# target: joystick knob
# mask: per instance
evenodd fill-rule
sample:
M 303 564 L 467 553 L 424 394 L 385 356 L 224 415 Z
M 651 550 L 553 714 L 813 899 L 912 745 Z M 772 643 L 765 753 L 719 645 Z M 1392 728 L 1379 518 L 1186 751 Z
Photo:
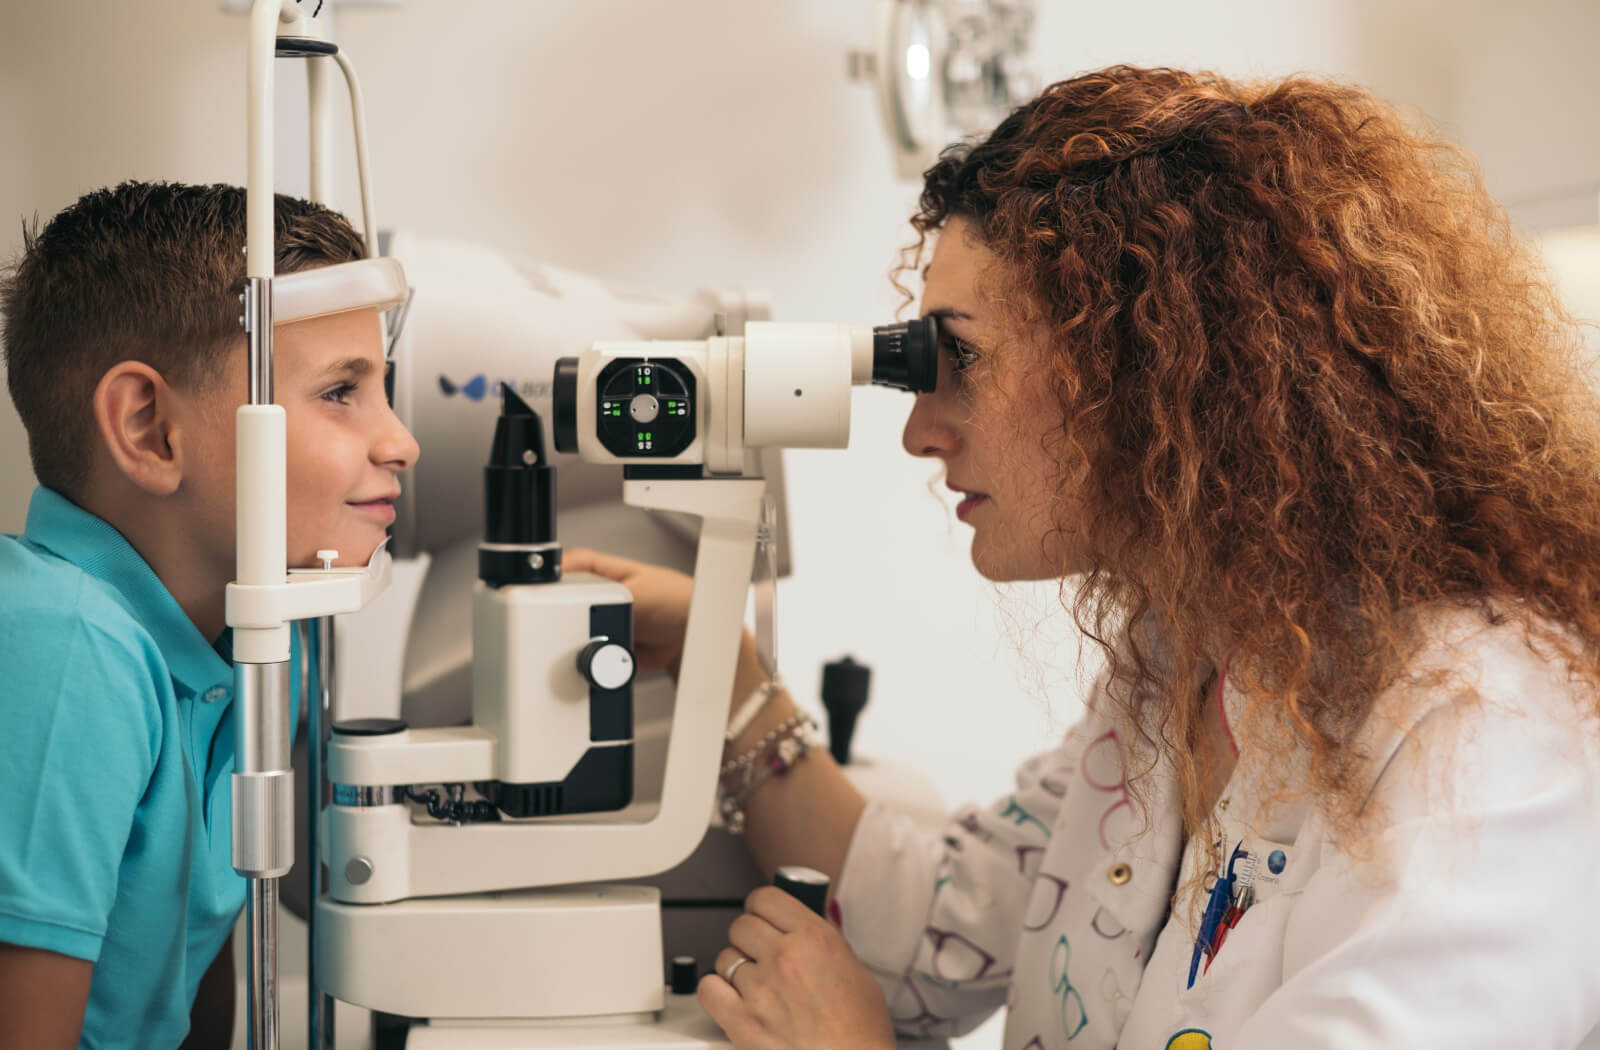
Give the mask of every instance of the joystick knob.
M 579 671 L 592 686 L 604 690 L 616 690 L 627 686 L 634 677 L 635 665 L 632 653 L 627 647 L 602 636 L 592 639 L 580 652 L 577 663 Z
M 831 881 L 826 874 L 808 867 L 796 865 L 787 865 L 777 868 L 773 884 L 800 900 L 815 914 L 825 917 L 825 906 Z
M 829 720 L 830 752 L 841 766 L 850 762 L 850 748 L 858 717 L 866 705 L 870 686 L 871 669 L 858 663 L 847 655 L 841 659 L 824 665 L 822 677 L 821 696 Z

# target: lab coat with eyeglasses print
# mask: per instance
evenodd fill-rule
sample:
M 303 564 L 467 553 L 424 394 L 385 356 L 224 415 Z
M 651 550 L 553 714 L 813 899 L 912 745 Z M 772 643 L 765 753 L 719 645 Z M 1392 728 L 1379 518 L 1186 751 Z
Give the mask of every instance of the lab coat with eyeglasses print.
M 969 1031 L 1005 1004 L 1005 1050 L 1299 1050 L 1516 1048 L 1520 1050 L 1600 1050 L 1600 730 L 1593 691 L 1570 679 L 1563 659 L 1514 619 L 1492 626 L 1479 612 L 1429 613 L 1426 643 L 1403 682 L 1380 698 L 1359 740 L 1371 820 L 1364 840 L 1346 849 L 1310 797 L 1273 801 L 1273 785 L 1303 782 L 1304 771 L 1263 768 L 1302 757 L 1253 759 L 1242 695 L 1224 682 L 1221 700 L 1241 753 L 1207 834 L 1186 841 L 1172 765 L 1138 749 L 1116 724 L 1103 677 L 1089 697 L 1088 713 L 1056 749 L 1025 761 L 1011 793 L 989 807 L 964 807 L 939 831 L 871 803 L 857 828 L 837 888 L 834 919 L 884 989 L 896 1029 L 905 1036 L 942 1039 Z

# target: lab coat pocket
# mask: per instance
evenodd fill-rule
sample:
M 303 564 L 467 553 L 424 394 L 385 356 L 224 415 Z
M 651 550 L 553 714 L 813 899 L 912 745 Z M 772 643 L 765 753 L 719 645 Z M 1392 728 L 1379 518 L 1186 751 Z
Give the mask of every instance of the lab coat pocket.
M 1181 992 L 1190 992 L 1226 981 L 1238 981 L 1241 975 L 1270 974 L 1275 987 L 1282 968 L 1282 949 L 1287 917 L 1309 874 L 1308 858 L 1301 858 L 1295 844 L 1271 841 L 1254 834 L 1251 828 L 1233 821 L 1223 821 L 1228 860 L 1225 871 L 1226 883 L 1212 882 L 1206 916 L 1189 949 Z
M 1214 953 L 1209 956 L 1202 955 L 1193 988 L 1187 987 L 1187 974 L 1183 974 L 1179 990 L 1185 994 L 1202 994 L 1210 998 L 1221 995 L 1230 1000 L 1243 999 L 1258 1001 L 1281 983 L 1283 948 L 1288 921 L 1302 890 L 1291 889 L 1279 892 L 1249 908 L 1223 936 Z

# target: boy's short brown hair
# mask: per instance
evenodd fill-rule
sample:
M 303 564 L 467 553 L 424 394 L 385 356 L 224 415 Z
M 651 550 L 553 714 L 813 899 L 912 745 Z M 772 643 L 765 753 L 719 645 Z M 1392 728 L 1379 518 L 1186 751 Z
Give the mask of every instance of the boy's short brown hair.
M 42 230 L 24 225 L 24 251 L 0 278 L 0 315 L 9 390 L 28 436 L 31 461 L 38 482 L 65 494 L 74 495 L 88 479 L 95 439 L 91 401 L 96 384 L 109 368 L 124 360 L 142 361 L 180 389 L 201 390 L 222 380 L 229 353 L 244 347 L 239 296 L 245 283 L 246 191 L 236 186 L 127 182 L 89 193 L 51 219 Z M 363 239 L 339 213 L 303 200 L 278 194 L 275 209 L 276 272 L 283 273 L 362 258 L 365 254 Z

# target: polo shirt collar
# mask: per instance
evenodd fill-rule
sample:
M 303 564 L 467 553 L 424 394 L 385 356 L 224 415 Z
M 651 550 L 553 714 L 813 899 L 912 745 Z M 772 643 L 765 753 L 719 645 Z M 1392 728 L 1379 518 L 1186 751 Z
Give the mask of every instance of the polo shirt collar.
M 39 486 L 31 495 L 23 537 L 109 585 L 121 606 L 148 631 L 161 652 L 175 682 L 195 696 L 220 683 L 232 683 L 232 667 L 193 623 L 146 561 L 114 527 L 50 488 Z

